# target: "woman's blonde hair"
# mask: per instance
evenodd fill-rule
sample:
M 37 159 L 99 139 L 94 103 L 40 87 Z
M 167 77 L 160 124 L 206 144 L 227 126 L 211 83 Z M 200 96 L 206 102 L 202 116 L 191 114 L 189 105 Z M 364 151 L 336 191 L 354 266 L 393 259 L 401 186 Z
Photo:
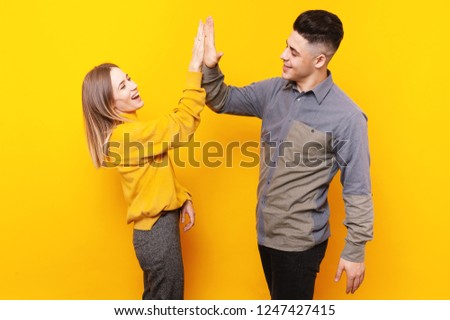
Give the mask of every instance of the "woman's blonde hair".
M 82 87 L 82 101 L 85 127 L 89 149 L 93 162 L 96 168 L 101 167 L 104 163 L 104 158 L 107 153 L 107 144 L 113 128 L 118 124 L 126 120 L 121 117 L 114 107 L 114 99 L 110 73 L 112 68 L 118 68 L 117 64 L 105 63 L 94 68 L 85 76 Z

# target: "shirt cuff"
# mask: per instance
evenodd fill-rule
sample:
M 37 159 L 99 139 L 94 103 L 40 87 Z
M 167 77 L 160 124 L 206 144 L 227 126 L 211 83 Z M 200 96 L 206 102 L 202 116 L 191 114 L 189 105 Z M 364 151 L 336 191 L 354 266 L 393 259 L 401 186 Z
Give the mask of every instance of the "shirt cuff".
M 358 246 L 353 244 L 349 242 L 347 242 L 341 255 L 342 258 L 348 261 L 355 262 L 364 262 L 365 252 L 365 246 Z
M 202 72 L 193 72 L 189 71 L 187 75 L 186 87 L 189 88 L 201 88 L 202 74 Z
M 211 68 L 204 64 L 203 63 L 202 70 L 203 74 L 208 77 L 215 77 L 221 73 L 221 71 L 218 64 L 215 66 Z

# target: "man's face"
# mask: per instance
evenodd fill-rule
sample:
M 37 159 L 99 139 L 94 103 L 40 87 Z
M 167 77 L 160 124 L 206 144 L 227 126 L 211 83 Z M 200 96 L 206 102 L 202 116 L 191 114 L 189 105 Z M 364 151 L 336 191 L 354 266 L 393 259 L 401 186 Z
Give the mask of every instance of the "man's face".
M 320 51 L 318 47 L 311 44 L 296 31 L 294 30 L 286 41 L 286 47 L 280 57 L 283 61 L 283 66 L 282 77 L 287 80 L 298 82 L 304 80 L 313 73 L 316 69 L 315 67 L 318 55 L 320 55 Z

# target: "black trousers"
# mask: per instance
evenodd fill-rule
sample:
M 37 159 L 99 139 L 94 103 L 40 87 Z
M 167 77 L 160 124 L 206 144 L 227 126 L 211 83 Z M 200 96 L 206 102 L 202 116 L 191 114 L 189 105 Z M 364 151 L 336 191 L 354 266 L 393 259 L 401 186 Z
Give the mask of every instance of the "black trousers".
M 291 252 L 278 250 L 259 245 L 259 252 L 266 280 L 272 300 L 311 300 L 313 299 L 316 276 L 319 271 L 320 264 L 325 254 L 328 240 L 308 250 L 300 252 Z

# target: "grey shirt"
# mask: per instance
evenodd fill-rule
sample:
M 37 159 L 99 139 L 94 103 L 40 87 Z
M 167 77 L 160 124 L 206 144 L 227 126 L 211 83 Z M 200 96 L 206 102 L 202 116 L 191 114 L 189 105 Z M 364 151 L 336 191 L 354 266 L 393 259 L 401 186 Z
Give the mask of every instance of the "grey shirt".
M 313 89 L 306 92 L 299 92 L 295 83 L 279 78 L 273 78 L 242 87 L 227 86 L 224 82 L 224 77 L 218 66 L 214 68 L 203 66 L 203 85 L 207 93 L 206 103 L 214 112 L 257 117 L 262 119 L 260 149 L 260 175 L 258 189 L 257 218 L 258 244 L 283 251 L 303 251 L 323 242 L 330 236 L 329 219 L 330 212 L 327 197 L 330 181 L 340 169 L 346 215 L 344 223 L 348 230 L 345 247 L 341 255 L 344 259 L 355 262 L 364 261 L 365 243 L 373 238 L 373 208 L 369 167 L 370 163 L 367 132 L 367 118 L 358 106 L 340 89 L 334 83 L 329 72 L 327 78 Z

